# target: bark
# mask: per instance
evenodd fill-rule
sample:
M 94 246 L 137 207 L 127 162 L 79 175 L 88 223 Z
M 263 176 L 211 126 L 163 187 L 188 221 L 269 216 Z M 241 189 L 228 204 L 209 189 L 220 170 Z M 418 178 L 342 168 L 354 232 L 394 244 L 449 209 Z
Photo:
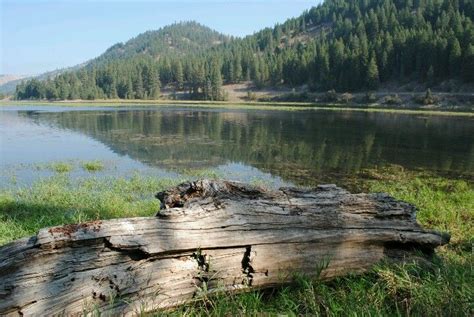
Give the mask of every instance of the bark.
M 416 222 L 414 206 L 394 199 L 386 194 L 352 194 L 334 185 L 321 185 L 314 189 L 281 188 L 277 191 L 269 191 L 234 182 L 204 180 L 185 184 L 156 195 L 162 202 L 162 208 L 155 217 L 105 220 L 43 229 L 34 237 L 18 240 L 0 248 L 0 315 L 45 315 L 60 314 L 71 315 L 97 311 L 107 314 L 135 315 L 143 312 L 172 307 L 195 300 L 214 292 L 238 292 L 276 286 L 291 282 L 296 273 L 328 279 L 346 274 L 364 272 L 382 259 L 406 254 L 415 249 L 431 254 L 434 248 L 449 242 L 449 236 L 422 229 Z

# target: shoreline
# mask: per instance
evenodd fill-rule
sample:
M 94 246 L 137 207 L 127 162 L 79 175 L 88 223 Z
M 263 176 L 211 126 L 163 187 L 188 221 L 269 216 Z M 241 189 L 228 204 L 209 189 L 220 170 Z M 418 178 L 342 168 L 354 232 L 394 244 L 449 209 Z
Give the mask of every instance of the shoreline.
M 453 116 L 474 117 L 474 112 L 467 110 L 436 110 L 418 107 L 394 107 L 384 106 L 378 103 L 361 105 L 359 104 L 349 104 L 347 105 L 332 103 L 288 102 L 244 102 L 222 101 L 165 100 L 161 99 L 155 100 L 146 100 L 106 99 L 99 100 L 80 100 L 52 101 L 42 100 L 38 101 L 34 100 L 0 100 L 0 109 L 5 106 L 16 105 L 28 105 L 55 106 L 78 107 L 82 106 L 97 107 L 145 106 L 184 106 L 196 108 L 237 109 L 271 110 L 292 111 L 319 110 L 346 111 L 377 112 L 407 114 L 445 116 Z

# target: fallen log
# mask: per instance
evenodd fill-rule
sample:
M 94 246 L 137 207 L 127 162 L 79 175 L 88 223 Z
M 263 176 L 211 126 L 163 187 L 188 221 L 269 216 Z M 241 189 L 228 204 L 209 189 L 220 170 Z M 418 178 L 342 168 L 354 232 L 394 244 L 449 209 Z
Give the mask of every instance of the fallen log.
M 238 292 L 258 288 L 266 288 L 290 282 L 296 273 L 328 279 L 352 272 L 364 272 L 385 257 L 396 257 L 416 249 L 428 254 L 432 253 L 434 248 L 448 242 L 449 236 L 423 229 L 416 223 L 414 206 L 394 199 L 386 194 L 352 194 L 334 185 L 321 185 L 311 190 L 291 188 L 269 191 L 235 182 L 203 180 L 185 184 L 157 194 L 162 206 L 156 217 L 117 219 L 41 229 L 36 236 L 16 241 L 0 248 L 0 315 L 71 315 L 94 311 L 110 314 L 134 315 L 143 312 L 172 307 L 198 299 L 201 295 L 219 291 Z

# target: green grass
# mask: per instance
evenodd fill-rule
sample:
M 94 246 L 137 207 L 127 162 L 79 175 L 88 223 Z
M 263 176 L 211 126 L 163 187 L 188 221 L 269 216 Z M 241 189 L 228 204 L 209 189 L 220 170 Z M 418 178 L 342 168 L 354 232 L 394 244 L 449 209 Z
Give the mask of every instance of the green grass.
M 192 169 L 188 168 L 181 168 L 183 169 L 178 169 L 175 171 L 187 178 L 192 179 L 198 179 L 202 178 L 213 179 L 217 179 L 222 178 L 223 174 L 219 172 L 212 169 L 200 168 L 196 168 Z
M 82 167 L 85 171 L 92 172 L 102 171 L 105 167 L 103 162 L 97 160 L 95 161 L 87 161 L 82 163 Z
M 164 314 L 154 314 L 155 316 L 164 315 L 179 316 L 183 315 L 192 316 L 218 316 L 253 315 L 264 314 L 276 316 L 388 316 L 466 316 L 472 309 L 472 291 L 474 279 L 468 264 L 456 260 L 445 259 L 434 264 L 433 268 L 423 268 L 414 263 L 400 264 L 381 264 L 368 273 L 360 276 L 351 276 L 343 277 L 327 282 L 322 282 L 317 279 L 297 278 L 295 284 L 268 292 L 259 291 L 240 295 L 230 296 L 224 294 L 209 298 L 191 305 L 184 306 L 175 311 Z
M 19 169 L 26 168 L 29 166 L 38 171 L 44 170 L 48 170 L 57 173 L 68 173 L 74 170 L 76 166 L 75 166 L 74 162 L 70 161 L 52 161 L 54 162 L 42 163 L 38 163 L 30 165 L 24 164 L 26 165 L 20 165 L 16 167 Z
M 147 216 L 153 216 L 159 209 L 159 201 L 153 196 L 156 192 L 176 184 L 178 180 L 160 179 L 136 175 L 130 178 L 118 178 L 114 177 L 104 178 L 89 177 L 78 179 L 72 179 L 66 174 L 56 174 L 56 175 L 39 180 L 30 187 L 3 190 L 0 194 L 0 245 L 22 237 L 35 234 L 40 228 L 62 224 L 82 222 L 99 219 L 106 219 L 122 217 Z
M 474 117 L 474 112 L 469 111 L 431 110 L 428 109 L 391 107 L 379 104 L 367 105 L 345 105 L 326 103 L 328 104 L 322 104 L 303 102 L 242 102 L 208 101 L 166 100 L 131 100 L 113 99 L 111 100 L 72 101 L 0 101 L 0 106 L 5 106 L 14 105 L 19 106 L 23 105 L 28 106 L 34 105 L 53 106 L 84 107 L 94 107 L 147 106 L 169 106 L 201 108 L 260 110 L 271 110 L 292 111 L 315 110 L 352 111 L 394 113 L 420 115 L 455 116 Z
M 74 168 L 72 164 L 65 162 L 55 162 L 57 163 L 52 163 L 49 168 L 57 173 L 67 173 L 73 170 L 73 168 Z
M 218 316 L 267 314 L 272 315 L 378 316 L 382 315 L 431 316 L 461 316 L 474 314 L 474 257 L 473 253 L 474 237 L 474 185 L 466 180 L 454 180 L 422 172 L 412 172 L 397 168 L 362 171 L 357 177 L 360 187 L 368 191 L 385 191 L 397 198 L 413 203 L 419 208 L 418 220 L 424 227 L 450 232 L 453 240 L 449 245 L 439 248 L 434 263 L 421 262 L 400 264 L 382 263 L 366 274 L 358 276 L 347 276 L 324 282 L 317 279 L 297 278 L 295 284 L 268 291 L 258 291 L 237 295 L 220 294 L 177 309 L 173 311 L 156 313 L 151 315 L 210 315 Z M 18 238 L 34 234 L 42 227 L 100 219 L 154 215 L 159 208 L 159 201 L 153 197 L 156 192 L 176 184 L 181 180 L 171 179 L 159 179 L 138 175 L 128 178 L 109 177 L 99 178 L 92 174 L 82 179 L 72 179 L 69 174 L 60 172 L 35 182 L 31 187 L 2 190 L 0 194 L 0 245 Z M 197 171 L 188 175 L 207 175 L 211 172 Z
M 464 180 L 455 180 L 434 176 L 428 173 L 418 172 L 418 173 L 400 170 L 387 169 L 371 170 L 372 178 L 367 181 L 369 191 L 374 192 L 386 192 L 397 198 L 414 204 L 419 210 L 417 214 L 417 220 L 425 227 L 450 232 L 451 234 L 451 246 L 456 245 L 463 245 L 469 249 L 474 246 L 474 190 L 472 182 Z

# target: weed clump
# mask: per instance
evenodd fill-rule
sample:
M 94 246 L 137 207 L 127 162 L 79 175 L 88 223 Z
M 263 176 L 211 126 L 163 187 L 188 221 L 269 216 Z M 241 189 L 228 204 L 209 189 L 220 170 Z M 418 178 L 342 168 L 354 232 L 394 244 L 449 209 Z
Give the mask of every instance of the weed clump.
M 102 161 L 89 161 L 87 162 L 83 162 L 82 167 L 85 171 L 91 172 L 95 172 L 102 171 L 105 167 Z
M 72 164 L 65 162 L 54 162 L 56 163 L 52 163 L 49 167 L 51 170 L 57 173 L 66 173 L 71 172 L 74 168 Z

